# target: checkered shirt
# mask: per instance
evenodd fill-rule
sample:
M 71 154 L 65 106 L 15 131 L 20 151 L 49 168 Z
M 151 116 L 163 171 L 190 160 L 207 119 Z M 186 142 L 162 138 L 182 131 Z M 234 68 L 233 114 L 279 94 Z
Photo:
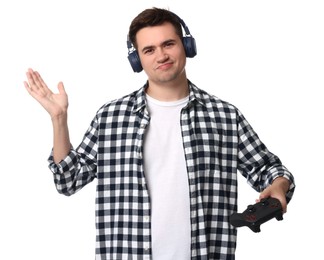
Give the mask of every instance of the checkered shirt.
M 189 103 L 182 109 L 180 122 L 189 184 L 191 227 L 191 259 L 222 259 L 231 260 L 235 259 L 236 237 L 237 233 L 235 228 L 229 224 L 229 216 L 237 210 L 237 172 L 241 173 L 252 187 L 259 192 L 266 188 L 276 177 L 283 176 L 290 180 L 291 185 L 286 197 L 289 201 L 295 188 L 292 174 L 284 167 L 278 157 L 270 152 L 262 142 L 238 109 L 230 104 L 210 95 L 189 82 Z M 107 103 L 98 110 L 79 147 L 71 150 L 68 156 L 58 164 L 54 164 L 52 154 L 49 158 L 49 166 L 54 175 L 57 192 L 70 196 L 97 177 L 96 202 L 96 260 L 127 259 L 151 259 L 151 203 L 143 166 L 143 143 L 145 132 L 150 122 L 145 95 L 146 85 L 137 91 L 120 99 Z

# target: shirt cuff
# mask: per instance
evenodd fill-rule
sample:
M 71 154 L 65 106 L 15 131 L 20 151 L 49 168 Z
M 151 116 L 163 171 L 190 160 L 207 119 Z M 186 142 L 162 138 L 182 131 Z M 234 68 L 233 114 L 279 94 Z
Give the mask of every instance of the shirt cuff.
M 62 160 L 58 163 L 56 163 L 54 162 L 53 153 L 53 148 L 50 155 L 48 159 L 49 167 L 50 170 L 55 174 L 62 174 L 65 172 L 71 171 L 71 170 L 75 168 L 75 164 L 77 161 L 77 153 L 72 147 L 68 155 Z
M 285 172 L 284 174 L 280 174 L 273 179 L 273 182 L 276 178 L 281 177 L 283 177 L 287 179 L 289 181 L 290 185 L 288 190 L 286 194 L 286 199 L 288 204 L 291 199 L 294 193 L 295 188 L 295 184 L 293 176 L 289 173 L 289 174 Z

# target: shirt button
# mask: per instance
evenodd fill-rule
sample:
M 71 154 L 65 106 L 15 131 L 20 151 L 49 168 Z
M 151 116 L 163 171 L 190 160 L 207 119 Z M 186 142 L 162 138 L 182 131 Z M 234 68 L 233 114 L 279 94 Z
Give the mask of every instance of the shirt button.
M 146 222 L 149 221 L 149 216 L 145 216 L 144 219 Z
M 143 123 L 140 125 L 140 128 L 144 129 L 146 125 Z

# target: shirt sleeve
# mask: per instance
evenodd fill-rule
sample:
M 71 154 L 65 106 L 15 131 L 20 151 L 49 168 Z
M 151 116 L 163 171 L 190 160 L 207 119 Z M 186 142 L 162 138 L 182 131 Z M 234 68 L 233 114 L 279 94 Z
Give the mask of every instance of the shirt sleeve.
M 244 117 L 240 111 L 238 111 L 238 134 L 239 139 L 238 150 L 239 148 L 238 157 L 238 168 L 242 174 L 247 180 L 248 182 L 256 191 L 261 192 L 267 187 L 278 177 L 284 177 L 290 181 L 290 186 L 286 196 L 288 203 L 293 195 L 295 187 L 294 178 L 292 174 L 282 163 L 278 156 L 270 152 L 267 148 L 261 141 L 258 136 Z
M 67 156 L 60 162 L 56 164 L 53 159 L 53 149 L 48 159 L 49 167 L 52 172 L 54 176 L 54 182 L 56 186 L 57 191 L 62 194 L 69 196 L 73 194 L 78 191 L 93 180 L 96 176 L 97 168 L 97 152 L 98 146 L 97 142 L 98 138 L 98 125 L 96 117 L 91 123 L 91 124 L 84 136 L 83 140 L 77 149 L 72 148 Z

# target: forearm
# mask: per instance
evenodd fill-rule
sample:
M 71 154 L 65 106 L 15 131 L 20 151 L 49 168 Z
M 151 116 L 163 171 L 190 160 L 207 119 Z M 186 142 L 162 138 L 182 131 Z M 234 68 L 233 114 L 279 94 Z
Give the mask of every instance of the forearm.
M 67 113 L 64 113 L 66 114 L 53 118 L 52 117 L 53 131 L 53 158 L 55 163 L 59 163 L 62 160 L 69 154 L 71 147 L 67 119 Z
M 48 160 L 50 169 L 54 175 L 55 184 L 59 193 L 69 196 L 75 193 L 88 183 L 92 181 L 96 176 L 97 172 L 97 132 L 96 128 L 98 123 L 94 120 L 86 133 L 82 142 L 77 149 L 74 149 L 70 143 L 67 119 L 65 116 L 54 120 L 52 118 L 54 129 L 54 146 Z
M 289 180 L 287 178 L 283 177 L 277 177 L 272 183 L 272 185 L 276 185 L 281 191 L 282 189 L 282 192 L 286 194 L 289 190 L 290 184 L 291 184 Z

